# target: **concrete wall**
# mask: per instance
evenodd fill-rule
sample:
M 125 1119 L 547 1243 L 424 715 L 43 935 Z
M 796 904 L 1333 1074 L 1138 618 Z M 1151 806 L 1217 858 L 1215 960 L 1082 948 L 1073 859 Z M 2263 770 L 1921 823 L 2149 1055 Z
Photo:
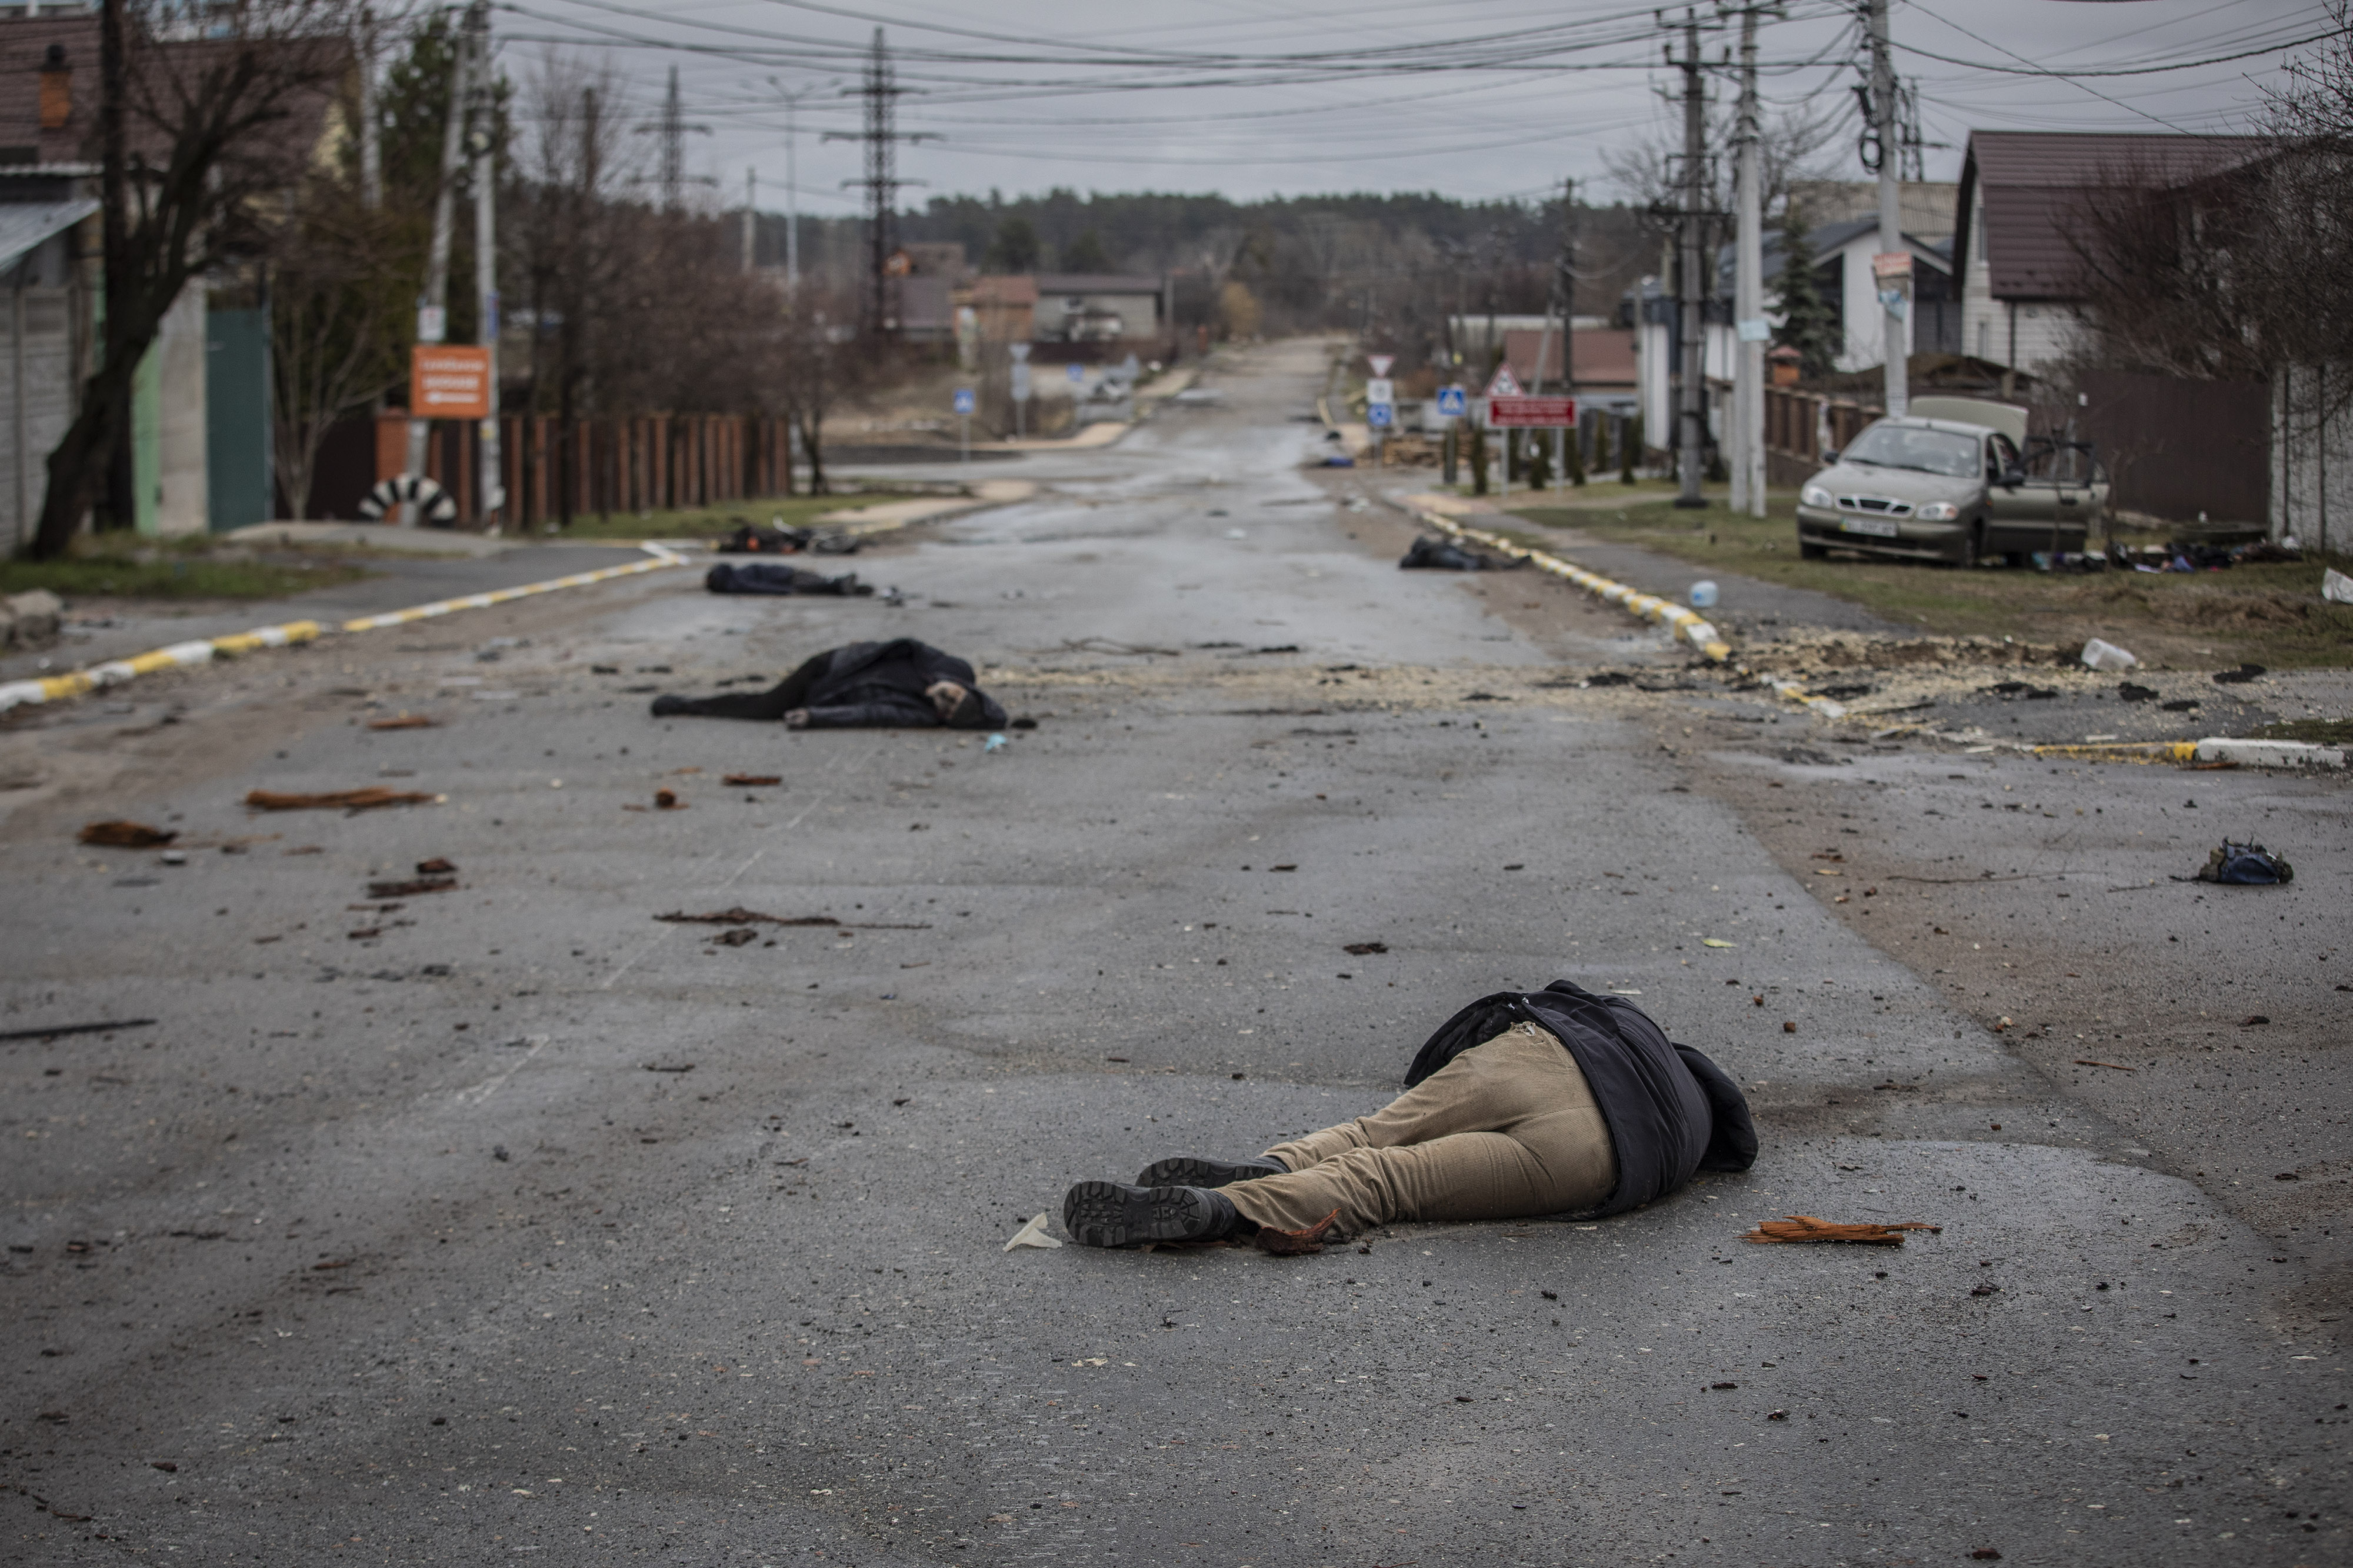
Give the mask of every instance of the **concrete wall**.
M 153 367 L 155 396 L 153 525 L 144 496 L 141 498 L 142 531 L 165 537 L 206 531 L 209 516 L 206 290 L 200 280 L 186 287 L 164 318 L 159 336 L 148 357 Z
M 2274 538 L 2294 535 L 2306 549 L 2343 552 L 2353 546 L 2353 407 L 2342 404 L 2353 378 L 2353 364 L 2292 367 L 2276 374 L 2272 390 L 2271 512 L 2268 531 Z M 2332 414 L 2328 409 L 2331 399 L 2340 402 Z
M 47 458 L 70 424 L 74 410 L 73 295 L 63 236 L 40 247 L 0 280 L 0 551 L 11 553 L 28 542 L 36 529 L 47 491 Z

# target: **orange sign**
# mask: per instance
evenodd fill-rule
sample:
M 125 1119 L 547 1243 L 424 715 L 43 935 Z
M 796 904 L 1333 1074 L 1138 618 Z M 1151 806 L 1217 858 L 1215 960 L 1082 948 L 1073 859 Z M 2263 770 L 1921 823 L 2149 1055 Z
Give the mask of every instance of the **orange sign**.
M 490 350 L 486 347 L 419 345 L 413 348 L 409 409 L 413 417 L 430 418 L 481 419 L 491 416 L 490 377 Z

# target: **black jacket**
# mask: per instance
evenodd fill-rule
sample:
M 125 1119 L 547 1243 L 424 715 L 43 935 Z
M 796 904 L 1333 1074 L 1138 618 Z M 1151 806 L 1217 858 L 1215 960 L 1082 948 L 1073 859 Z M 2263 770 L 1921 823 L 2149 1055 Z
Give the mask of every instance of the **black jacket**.
M 882 643 L 853 643 L 831 651 L 827 668 L 818 674 L 799 705 L 808 710 L 810 728 L 911 726 L 938 726 L 942 721 L 924 690 L 940 680 L 951 680 L 976 694 L 977 710 L 955 728 L 1000 729 L 1008 722 L 1004 708 L 979 689 L 970 663 L 910 637 Z
M 1754 1163 L 1758 1144 L 1744 1096 L 1735 1082 L 1707 1057 L 1690 1047 L 1672 1044 L 1646 1015 L 1623 997 L 1593 994 L 1567 981 L 1556 981 L 1538 993 L 1498 993 L 1465 1006 L 1435 1033 L 1418 1054 L 1407 1076 L 1408 1086 L 1418 1084 L 1459 1055 L 1522 1021 L 1534 1021 L 1562 1040 L 1587 1079 L 1612 1136 L 1618 1173 L 1616 1188 L 1592 1214 L 1604 1216 L 1634 1208 L 1682 1187 L 1697 1170 L 1743 1171 Z

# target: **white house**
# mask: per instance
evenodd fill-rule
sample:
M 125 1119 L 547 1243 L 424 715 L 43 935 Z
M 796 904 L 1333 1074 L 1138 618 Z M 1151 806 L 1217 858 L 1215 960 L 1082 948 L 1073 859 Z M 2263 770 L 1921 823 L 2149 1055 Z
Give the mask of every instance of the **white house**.
M 1961 351 L 1989 362 L 2031 373 L 2064 359 L 2073 347 L 2081 316 L 2081 250 L 2089 201 L 2097 192 L 2175 186 L 2218 172 L 2260 154 L 2262 141 L 2252 137 L 1975 131 L 1969 136 L 1960 181 L 1954 251 L 1960 277 Z

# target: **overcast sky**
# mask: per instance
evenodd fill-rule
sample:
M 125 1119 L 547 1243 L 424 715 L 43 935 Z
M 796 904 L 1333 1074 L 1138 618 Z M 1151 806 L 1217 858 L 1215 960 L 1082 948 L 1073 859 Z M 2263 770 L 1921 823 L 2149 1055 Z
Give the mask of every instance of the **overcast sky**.
M 1235 198 L 1320 192 L 1433 190 L 1464 198 L 1533 197 L 1575 176 L 1606 200 L 1606 152 L 1679 125 L 1651 8 L 1606 0 L 1368 0 L 1353 7 L 1323 0 L 891 0 L 883 9 L 797 0 L 502 0 L 495 15 L 504 69 L 527 80 L 554 46 L 618 70 L 637 114 L 653 115 L 670 67 L 678 67 L 690 136 L 687 164 L 714 205 L 741 206 L 746 169 L 757 171 L 762 209 L 785 207 L 785 91 L 800 93 L 797 181 L 804 213 L 847 216 L 859 210 L 860 151 L 819 134 L 859 128 L 860 101 L 840 92 L 855 84 L 875 25 L 884 26 L 902 88 L 897 129 L 938 136 L 899 150 L 909 206 L 932 195 L 1148 190 L 1220 193 Z M 1970 128 L 2198 132 L 2243 130 L 2299 43 L 2328 30 L 2322 0 L 1900 0 L 1892 14 L 1898 74 L 1917 83 L 1931 179 L 1954 179 Z M 1847 116 L 1832 172 L 1863 179 L 1852 132 L 1860 30 L 1851 4 L 1786 0 L 1788 20 L 1765 22 L 1758 45 L 1768 105 L 1817 104 Z M 1703 9 L 1710 60 L 1737 36 Z

